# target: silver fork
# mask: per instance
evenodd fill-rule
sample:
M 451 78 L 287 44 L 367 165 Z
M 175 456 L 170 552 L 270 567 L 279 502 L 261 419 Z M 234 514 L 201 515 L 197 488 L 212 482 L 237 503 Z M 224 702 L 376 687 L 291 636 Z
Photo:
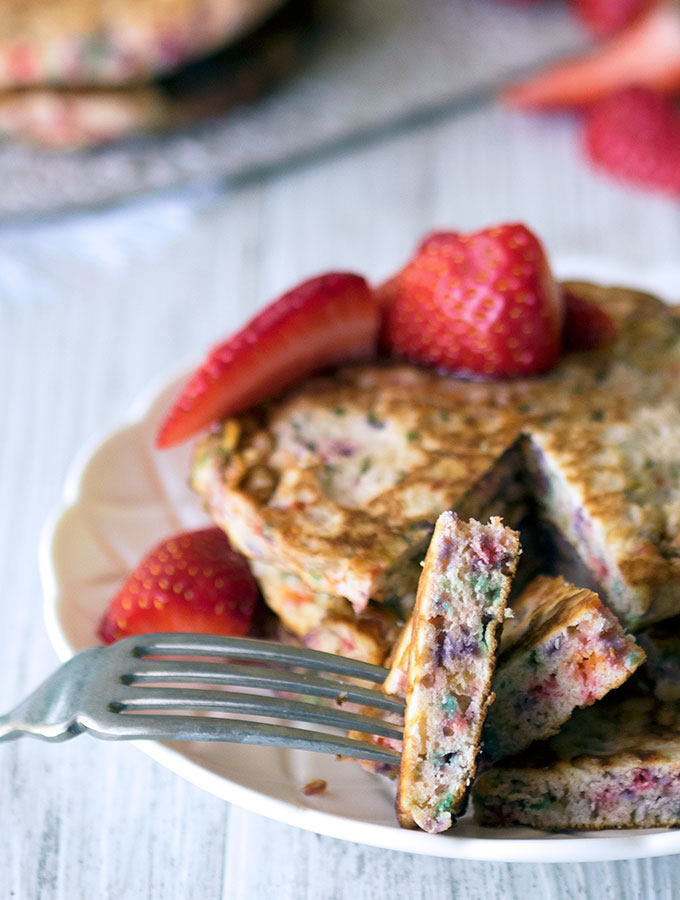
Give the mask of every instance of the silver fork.
M 380 685 L 388 672 L 382 667 L 313 650 L 276 644 L 268 641 L 203 635 L 168 633 L 129 637 L 112 645 L 81 651 L 52 674 L 41 686 L 11 712 L 0 718 L 0 742 L 27 735 L 50 741 L 63 741 L 85 732 L 102 739 L 120 740 L 137 739 L 218 741 L 288 747 L 395 764 L 399 759 L 398 751 L 345 735 L 229 716 L 262 717 L 290 720 L 401 740 L 403 726 L 340 708 L 346 702 L 403 716 L 404 702 L 373 688 L 356 686 L 355 679 Z M 299 694 L 312 698 L 314 702 L 229 690 L 234 687 Z M 334 701 L 334 705 L 318 704 L 318 700 Z

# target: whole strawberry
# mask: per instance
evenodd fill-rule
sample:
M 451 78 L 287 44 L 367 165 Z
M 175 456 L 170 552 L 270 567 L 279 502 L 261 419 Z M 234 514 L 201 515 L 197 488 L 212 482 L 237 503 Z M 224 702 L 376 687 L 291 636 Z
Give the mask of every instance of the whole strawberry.
M 197 531 L 184 533 L 163 541 L 151 550 L 129 577 L 111 603 L 100 625 L 99 635 L 105 644 L 131 635 L 155 632 L 187 632 L 244 636 L 250 628 L 259 592 L 245 557 L 233 550 L 225 534 L 217 527 Z
M 563 307 L 561 295 L 539 240 L 523 224 L 505 224 L 470 234 L 447 232 L 433 234 L 422 243 L 413 259 L 391 283 L 384 310 L 383 343 L 389 352 L 418 363 L 429 364 L 448 371 L 474 376 L 509 377 L 538 374 L 553 366 L 560 354 Z
M 587 153 L 592 161 L 615 177 L 645 186 L 654 187 L 674 196 L 680 196 L 680 114 L 673 102 L 660 94 L 644 88 L 631 87 L 618 92 L 594 105 L 588 115 L 585 128 L 585 142 Z

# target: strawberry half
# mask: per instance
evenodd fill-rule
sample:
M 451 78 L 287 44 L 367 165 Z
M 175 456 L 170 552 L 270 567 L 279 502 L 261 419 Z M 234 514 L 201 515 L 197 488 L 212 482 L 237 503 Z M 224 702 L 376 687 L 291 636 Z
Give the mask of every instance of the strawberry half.
M 163 541 L 150 552 L 128 578 L 110 605 L 100 624 L 99 636 L 105 644 L 131 635 L 155 632 L 185 632 L 244 636 L 250 628 L 258 596 L 258 589 L 245 557 L 233 550 L 225 534 L 217 527 L 184 533 Z
M 378 327 L 378 305 L 364 278 L 349 273 L 330 273 L 304 282 L 267 307 L 235 335 L 212 350 L 205 362 L 189 381 L 161 426 L 156 441 L 158 448 L 166 448 L 186 440 L 221 418 L 240 412 L 283 391 L 301 379 L 333 365 L 371 359 L 375 353 Z
M 641 88 L 629 88 L 601 101 L 590 110 L 585 125 L 585 142 L 587 154 L 594 163 L 615 177 L 644 186 L 657 188 L 671 195 L 680 197 L 680 113 L 672 101 L 663 96 Z
M 618 330 L 614 321 L 604 309 L 581 296 L 572 289 L 564 289 L 563 294 L 565 309 L 565 316 L 563 332 L 563 348 L 567 351 L 592 350 L 610 346 L 617 338 Z
M 523 224 L 506 224 L 468 235 L 450 232 L 433 234 L 423 242 L 411 262 L 390 283 L 389 291 L 383 292 L 386 302 L 383 341 L 389 352 L 416 362 L 463 374 L 490 377 L 508 377 L 537 374 L 552 367 L 560 355 L 563 308 L 561 295 L 539 240 Z

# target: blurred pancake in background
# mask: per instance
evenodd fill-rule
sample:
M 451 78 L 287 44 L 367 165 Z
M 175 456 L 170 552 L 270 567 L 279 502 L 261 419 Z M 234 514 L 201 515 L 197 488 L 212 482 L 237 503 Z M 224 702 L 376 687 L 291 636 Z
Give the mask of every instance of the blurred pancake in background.
M 108 62 L 85 69 L 86 60 L 78 58 L 77 75 L 71 83 L 65 82 L 66 68 L 51 69 L 53 83 L 0 91 L 0 135 L 61 150 L 101 145 L 138 133 L 163 131 L 216 116 L 242 104 L 252 102 L 291 73 L 304 57 L 304 50 L 314 36 L 328 0 L 208 0 L 149 0 L 148 4 L 139 4 L 141 33 L 151 36 L 151 25 L 162 9 L 175 10 L 173 26 L 180 21 L 179 10 L 185 11 L 184 26 L 190 32 L 194 16 L 223 7 L 222 24 L 227 26 L 226 10 L 231 11 L 232 30 L 221 29 L 222 41 L 234 36 L 237 27 L 236 8 L 242 10 L 238 20 L 240 32 L 254 20 L 255 12 L 272 12 L 263 23 L 218 51 L 168 72 L 169 56 L 161 57 L 162 33 L 157 31 L 158 44 L 148 46 L 146 74 L 158 73 L 163 66 L 167 73 L 145 82 L 93 84 L 95 77 L 124 73 L 123 58 L 109 53 Z M 121 22 L 132 21 L 133 0 L 105 0 L 92 5 L 100 18 L 113 7 L 121 7 Z M 56 8 L 76 12 L 87 6 L 86 0 L 61 0 L 44 19 L 45 23 L 56 17 Z M 28 18 L 28 10 L 38 12 L 47 3 L 29 0 L 26 14 L 14 14 L 14 0 L 0 0 L 11 8 L 13 19 Z M 199 51 L 200 27 L 190 50 L 188 38 L 182 45 L 185 59 Z M 139 75 L 143 71 L 141 54 L 136 54 L 126 72 Z M 0 55 L 6 64 L 5 50 L 0 42 Z M 47 52 L 49 48 L 46 38 L 42 48 Z M 83 14 L 78 21 L 85 23 L 88 18 Z M 49 66 L 43 65 L 43 75 L 47 75 Z M 95 20 L 94 10 L 88 19 Z
M 169 112 L 161 92 L 152 85 L 126 89 L 93 91 L 36 89 L 0 93 L 0 135 L 54 148 L 69 149 L 107 143 L 139 131 L 153 131 L 162 128 Z
M 0 0 L 0 88 L 48 84 L 73 85 L 112 85 L 146 80 L 153 76 L 175 70 L 186 62 L 206 54 L 238 38 L 281 4 L 281 0 Z

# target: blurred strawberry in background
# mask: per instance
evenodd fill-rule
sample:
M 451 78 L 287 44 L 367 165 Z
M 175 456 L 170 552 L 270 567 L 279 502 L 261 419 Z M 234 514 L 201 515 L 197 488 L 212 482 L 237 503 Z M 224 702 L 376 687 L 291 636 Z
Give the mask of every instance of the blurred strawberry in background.
M 603 37 L 616 33 L 629 24 L 648 8 L 653 5 L 653 0 L 570 0 L 570 5 L 577 16 L 595 35 Z
M 535 110 L 582 109 L 584 113 L 584 145 L 588 158 L 599 168 L 618 178 L 680 197 L 680 114 L 676 103 L 680 92 L 680 2 L 676 0 L 569 0 L 572 9 L 581 22 L 601 41 L 584 56 L 551 66 L 522 82 L 510 86 L 503 94 L 502 101 L 514 108 Z
M 585 146 L 587 154 L 593 163 L 611 173 L 641 185 L 661 189 L 680 198 L 680 115 L 674 103 L 655 92 L 642 88 L 630 87 L 617 92 L 594 105 L 587 115 L 585 126 Z

